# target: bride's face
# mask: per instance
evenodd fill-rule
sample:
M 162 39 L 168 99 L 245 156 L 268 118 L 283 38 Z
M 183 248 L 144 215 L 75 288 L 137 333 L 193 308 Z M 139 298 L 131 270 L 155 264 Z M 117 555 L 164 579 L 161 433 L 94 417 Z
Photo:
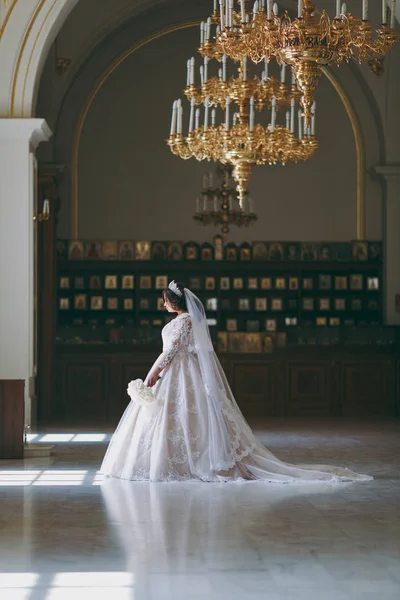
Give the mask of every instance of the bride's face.
M 164 298 L 164 306 L 165 308 L 168 312 L 173 313 L 177 312 L 175 308 L 171 305 L 167 298 Z

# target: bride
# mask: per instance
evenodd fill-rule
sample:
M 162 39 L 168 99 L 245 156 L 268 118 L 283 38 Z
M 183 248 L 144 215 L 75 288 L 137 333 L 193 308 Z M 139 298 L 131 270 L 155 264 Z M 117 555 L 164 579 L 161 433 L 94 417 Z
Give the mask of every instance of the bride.
M 294 465 L 282 462 L 257 441 L 236 403 L 218 359 L 213 349 L 203 304 L 191 291 L 173 280 L 162 294 L 167 311 L 178 315 L 162 329 L 163 351 L 154 364 L 144 383 L 153 389 L 155 400 L 151 409 L 131 401 L 126 410 L 111 440 L 100 470 L 103 475 L 131 480 L 168 481 L 194 480 L 203 481 L 235 481 L 254 480 L 283 483 L 301 481 L 367 481 L 373 477 L 355 473 L 346 468 L 321 465 Z

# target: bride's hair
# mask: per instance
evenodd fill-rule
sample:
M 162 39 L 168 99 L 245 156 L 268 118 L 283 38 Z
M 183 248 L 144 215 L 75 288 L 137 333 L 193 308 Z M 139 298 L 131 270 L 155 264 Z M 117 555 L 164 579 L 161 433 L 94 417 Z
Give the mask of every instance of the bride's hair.
M 162 294 L 164 301 L 168 301 L 171 306 L 177 310 L 187 311 L 187 308 L 184 290 L 185 285 L 179 282 L 175 282 L 176 285 L 181 293 L 181 296 L 175 293 L 168 287 L 164 289 Z

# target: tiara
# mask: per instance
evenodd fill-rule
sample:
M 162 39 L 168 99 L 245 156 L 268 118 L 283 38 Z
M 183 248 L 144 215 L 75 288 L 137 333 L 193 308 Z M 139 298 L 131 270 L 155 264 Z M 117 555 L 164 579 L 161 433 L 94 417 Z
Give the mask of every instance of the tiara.
M 175 294 L 180 297 L 182 296 L 182 293 L 175 281 L 176 280 L 174 280 L 169 283 L 168 288 Z

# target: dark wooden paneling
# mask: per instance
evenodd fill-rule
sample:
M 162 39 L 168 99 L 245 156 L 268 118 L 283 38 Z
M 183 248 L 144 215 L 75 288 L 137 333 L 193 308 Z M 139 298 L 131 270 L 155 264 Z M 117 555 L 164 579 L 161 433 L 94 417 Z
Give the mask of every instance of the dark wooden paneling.
M 246 417 L 280 416 L 363 415 L 395 415 L 396 393 L 400 394 L 395 383 L 396 370 L 400 382 L 400 361 L 395 357 L 381 356 L 370 353 L 346 353 L 337 351 L 325 352 L 326 360 L 317 359 L 322 352 L 283 352 L 268 356 L 222 355 L 221 362 L 236 399 Z M 129 401 L 126 391 L 127 385 L 132 379 L 145 378 L 156 357 L 154 352 L 125 352 L 115 348 L 104 354 L 100 349 L 70 348 L 57 356 L 55 415 L 70 420 L 109 420 L 113 424 L 119 419 Z
M 373 361 L 364 360 L 343 361 L 343 414 L 347 416 L 352 415 L 393 415 L 395 411 L 394 392 L 395 387 L 393 361 L 389 360 L 379 360 Z
M 0 459 L 22 459 L 24 454 L 23 442 L 24 430 L 24 394 L 25 384 L 24 380 L 0 380 Z
M 274 390 L 274 383 L 275 379 L 274 366 L 273 362 L 252 363 L 247 361 L 243 362 L 235 360 L 232 364 L 232 386 L 235 397 L 242 411 L 245 416 L 251 416 L 276 415 L 276 410 L 277 396 Z
M 289 362 L 287 365 L 287 409 L 286 411 L 288 415 L 296 415 L 309 414 L 318 415 L 330 413 L 329 367 L 328 362 Z
M 93 362 L 71 363 L 67 365 L 66 374 L 66 391 L 64 413 L 68 419 L 75 418 L 105 419 L 107 416 L 107 405 L 105 401 L 107 394 L 106 364 L 103 360 L 98 362 Z

